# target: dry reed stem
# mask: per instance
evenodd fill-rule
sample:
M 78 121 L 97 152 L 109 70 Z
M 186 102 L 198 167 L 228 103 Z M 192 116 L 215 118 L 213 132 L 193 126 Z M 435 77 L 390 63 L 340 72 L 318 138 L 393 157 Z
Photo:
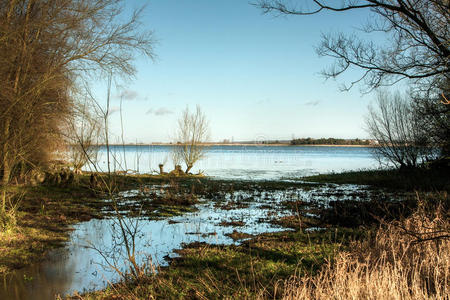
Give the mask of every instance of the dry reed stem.
M 441 206 L 436 206 L 432 213 L 426 212 L 423 205 L 419 205 L 419 209 L 412 215 L 404 220 L 382 225 L 374 238 L 360 242 L 354 242 L 349 251 L 339 253 L 334 261 L 327 263 L 319 273 L 314 276 L 294 277 L 285 282 L 285 288 L 284 299 L 406 299 L 416 300 L 423 299 L 449 299 L 450 273 L 450 239 L 446 237 L 449 233 L 449 220 Z

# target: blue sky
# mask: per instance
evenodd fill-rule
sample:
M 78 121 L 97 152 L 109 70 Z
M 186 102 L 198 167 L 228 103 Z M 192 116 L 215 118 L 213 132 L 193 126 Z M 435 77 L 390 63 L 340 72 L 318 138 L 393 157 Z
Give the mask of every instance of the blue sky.
M 175 130 L 176 120 L 187 105 L 193 109 L 198 103 L 210 121 L 211 140 L 218 141 L 225 139 L 243 140 L 266 139 L 289 139 L 293 137 L 316 137 L 365 138 L 364 117 L 373 94 L 363 95 L 357 87 L 349 92 L 339 92 L 339 85 L 357 77 L 357 71 L 350 71 L 336 81 L 326 80 L 318 73 L 332 63 L 331 59 L 318 57 L 313 48 L 319 44 L 322 33 L 337 32 L 352 32 L 369 18 L 368 12 L 329 13 L 305 17 L 264 15 L 260 10 L 245 1 L 167 0 L 139 1 L 127 1 L 127 10 L 147 2 L 142 20 L 144 28 L 152 30 L 156 39 L 155 50 L 157 57 L 154 61 L 141 57 L 136 60 L 137 72 L 135 79 L 123 85 L 121 89 L 113 88 L 114 96 L 125 91 L 127 100 L 123 104 L 125 138 L 127 142 L 144 142 L 169 141 Z M 117 136 L 120 132 L 119 113 L 111 115 L 111 129 Z M 96 85 L 97 94 L 106 93 L 105 85 Z M 112 105 L 115 109 L 119 106 L 119 99 L 115 96 Z

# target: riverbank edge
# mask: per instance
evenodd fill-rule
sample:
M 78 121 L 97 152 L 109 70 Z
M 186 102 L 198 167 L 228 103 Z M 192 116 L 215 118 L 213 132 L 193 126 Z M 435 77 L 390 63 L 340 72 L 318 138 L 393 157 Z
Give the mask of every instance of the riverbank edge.
M 111 208 L 108 194 L 97 191 L 91 187 L 91 172 L 76 176 L 73 184 L 58 186 L 49 185 L 29 186 L 19 185 L 10 187 L 11 192 L 18 193 L 25 193 L 16 216 L 17 224 L 13 229 L 0 233 L 0 275 L 6 275 L 11 272 L 38 262 L 44 259 L 50 250 L 64 246 L 72 230 L 72 225 L 96 218 L 103 218 L 115 213 Z M 195 185 L 209 184 L 214 183 L 219 189 L 221 184 L 227 184 L 237 188 L 251 184 L 251 181 L 229 180 L 224 180 L 194 175 L 181 176 L 138 174 L 112 174 L 116 184 L 116 192 L 143 188 L 144 191 L 148 186 L 174 185 L 175 190 L 180 183 L 187 185 L 188 192 L 195 190 Z M 149 218 L 164 218 L 181 214 L 192 211 L 196 202 L 179 199 L 183 201 L 171 201 L 167 204 L 159 202 L 152 207 L 157 213 L 148 215 Z M 292 187 L 293 183 L 278 181 L 264 181 L 263 183 L 267 188 Z M 300 182 L 296 185 L 303 186 L 310 184 Z M 108 176 L 106 173 L 98 176 Z M 143 206 L 148 206 L 147 200 Z M 121 208 L 126 211 L 126 206 Z
M 50 250 L 64 246 L 72 230 L 72 225 L 96 218 L 101 219 L 115 213 L 108 198 L 108 193 L 92 187 L 91 180 L 91 172 L 82 174 L 77 174 L 72 184 L 56 186 L 43 184 L 38 186 L 22 185 L 10 186 L 7 192 L 20 195 L 18 210 L 15 216 L 16 224 L 10 229 L 0 232 L 0 276 L 5 275 L 17 269 L 23 268 L 43 260 Z M 171 180 L 194 180 L 204 177 L 192 175 L 180 177 L 165 175 L 134 175 L 112 174 L 115 192 L 137 189 L 145 185 L 157 185 L 164 184 Z M 162 210 L 157 214 L 152 215 L 153 218 L 176 215 L 191 211 L 191 205 L 171 204 L 168 210 Z M 95 173 L 99 176 L 107 177 L 107 173 L 101 174 Z
M 289 178 L 293 180 L 300 180 L 308 182 L 343 184 L 347 184 L 366 185 L 379 188 L 385 188 L 393 190 L 418 191 L 445 191 L 450 192 L 450 179 L 448 175 L 449 168 L 419 168 L 405 171 L 396 169 L 386 169 L 364 170 L 346 171 L 337 173 L 321 174 L 312 176 L 308 176 L 300 178 Z
M 337 226 L 307 232 L 306 227 L 301 228 L 300 224 L 305 224 L 307 220 L 297 220 L 298 205 L 289 205 L 293 213 L 290 224 L 284 225 L 296 230 L 273 233 L 265 233 L 251 237 L 238 246 L 214 246 L 203 243 L 192 243 L 177 251 L 180 256 L 171 260 L 169 266 L 158 269 L 158 273 L 145 278 L 141 281 L 120 282 L 100 291 L 84 294 L 82 299 L 107 299 L 121 295 L 131 295 L 136 299 L 152 297 L 161 298 L 182 298 L 193 299 L 214 297 L 218 295 L 234 298 L 280 297 L 283 287 L 278 284 L 292 277 L 298 278 L 304 275 L 313 276 L 326 262 L 331 263 L 337 254 L 347 250 L 349 246 L 356 241 L 364 241 L 373 237 L 379 225 L 349 228 Z M 346 172 L 338 174 L 321 175 L 300 179 L 307 181 L 326 183 L 337 181 L 341 184 L 355 184 L 355 180 Z M 426 192 L 419 194 L 427 199 L 447 201 L 446 207 L 448 207 L 448 197 L 446 192 L 440 192 L 431 187 L 418 187 Z M 375 186 L 381 187 L 389 175 L 397 177 L 396 170 L 384 170 L 381 176 L 376 177 L 383 180 Z M 357 184 L 372 185 L 377 181 L 369 176 L 366 180 L 359 179 Z M 377 174 L 377 171 L 354 171 L 361 176 Z M 411 191 L 410 196 L 415 199 L 416 194 Z M 307 226 L 314 229 L 314 223 Z M 398 190 L 404 193 L 403 187 Z M 408 181 L 409 185 L 415 181 Z

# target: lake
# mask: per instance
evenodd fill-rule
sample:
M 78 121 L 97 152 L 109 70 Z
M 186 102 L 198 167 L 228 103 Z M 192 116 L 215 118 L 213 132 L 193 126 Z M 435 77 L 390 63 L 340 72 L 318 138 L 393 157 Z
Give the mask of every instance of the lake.
M 154 220 L 148 219 L 139 219 L 139 234 L 136 238 L 137 250 L 140 259 L 150 258 L 155 265 L 167 265 L 166 258 L 176 256 L 174 250 L 182 248 L 184 243 L 205 242 L 212 244 L 239 244 L 243 240 L 234 240 L 227 235 L 237 228 L 227 225 L 228 221 L 241 221 L 244 225 L 238 227 L 240 232 L 256 235 L 261 233 L 288 230 L 271 221 L 285 215 L 281 203 L 292 198 L 319 203 L 326 203 L 331 200 L 368 199 L 372 191 L 363 187 L 351 185 L 335 185 L 330 184 L 313 187 L 262 191 L 257 189 L 225 192 L 222 197 L 212 199 L 204 198 L 196 206 L 198 210 L 179 216 Z M 119 266 L 124 267 L 123 245 L 116 245 L 114 241 L 118 240 L 117 219 L 94 219 L 74 225 L 73 230 L 65 247 L 51 251 L 44 261 L 17 271 L 4 278 L 0 288 L 0 299 L 51 299 L 58 294 L 64 295 L 80 291 L 92 290 L 104 288 L 109 282 L 117 281 L 119 277 L 108 265 L 103 256 L 108 253 L 114 255 L 108 258 Z M 265 180 L 269 179 L 282 180 L 314 174 L 377 167 L 377 161 L 371 156 L 371 148 L 361 147 L 265 146 L 213 146 L 207 149 L 206 157 L 193 168 L 193 173 L 200 171 L 207 175 L 220 179 L 255 180 Z M 159 163 L 165 163 L 166 172 L 174 168 L 170 158 L 171 146 L 111 146 L 111 153 L 115 158 L 111 164 L 111 170 L 121 170 L 130 169 L 143 173 L 156 172 Z M 102 171 L 106 170 L 106 149 L 102 146 L 98 163 Z M 132 201 L 135 191 L 128 191 L 121 194 L 123 201 Z M 230 208 L 220 203 L 243 203 L 246 205 Z M 164 186 L 151 186 L 155 191 L 162 190 Z M 129 218 L 126 222 L 133 222 L 138 219 Z M 144 201 L 152 201 L 150 196 Z
M 378 167 L 378 162 L 372 155 L 372 147 L 348 147 L 314 146 L 219 146 L 207 147 L 205 158 L 198 161 L 192 170 L 192 173 L 202 172 L 206 175 L 223 179 L 246 179 L 256 180 L 289 178 L 350 170 L 374 168 Z M 163 145 L 144 145 L 140 146 L 128 145 L 126 146 L 111 146 L 111 170 L 123 170 L 127 169 L 134 170 L 140 173 L 150 173 L 159 171 L 158 165 L 163 163 L 165 171 L 173 170 L 174 166 L 171 157 L 172 147 Z M 106 147 L 100 147 L 98 167 L 103 171 L 107 170 L 106 153 Z

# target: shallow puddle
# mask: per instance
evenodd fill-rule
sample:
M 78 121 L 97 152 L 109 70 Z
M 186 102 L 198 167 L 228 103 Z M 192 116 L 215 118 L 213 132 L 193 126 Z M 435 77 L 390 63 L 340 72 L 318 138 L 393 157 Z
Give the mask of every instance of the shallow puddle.
M 212 244 L 227 244 L 238 243 L 243 240 L 233 240 L 229 235 L 235 231 L 252 235 L 289 229 L 272 224 L 270 220 L 290 213 L 287 209 L 283 208 L 280 203 L 287 200 L 298 200 L 325 203 L 331 200 L 360 199 L 368 199 L 370 192 L 358 186 L 346 185 L 328 185 L 305 189 L 295 188 L 282 191 L 238 191 L 224 194 L 220 201 L 204 200 L 197 205 L 198 211 L 187 213 L 183 215 L 160 220 L 154 220 L 131 218 L 123 219 L 127 226 L 137 225 L 138 230 L 135 236 L 137 260 L 141 262 L 150 260 L 153 265 L 158 266 L 167 265 L 166 257 L 176 256 L 174 250 L 182 248 L 184 243 L 205 242 Z M 64 295 L 91 290 L 102 289 L 110 282 L 119 280 L 117 273 L 112 271 L 111 264 L 118 266 L 120 270 L 125 270 L 123 239 L 117 219 L 94 219 L 75 225 L 66 247 L 51 251 L 43 262 L 17 271 L 4 278 L 0 290 L 0 299 L 52 299 L 57 295 Z M 123 195 L 131 197 L 134 193 L 130 192 Z

